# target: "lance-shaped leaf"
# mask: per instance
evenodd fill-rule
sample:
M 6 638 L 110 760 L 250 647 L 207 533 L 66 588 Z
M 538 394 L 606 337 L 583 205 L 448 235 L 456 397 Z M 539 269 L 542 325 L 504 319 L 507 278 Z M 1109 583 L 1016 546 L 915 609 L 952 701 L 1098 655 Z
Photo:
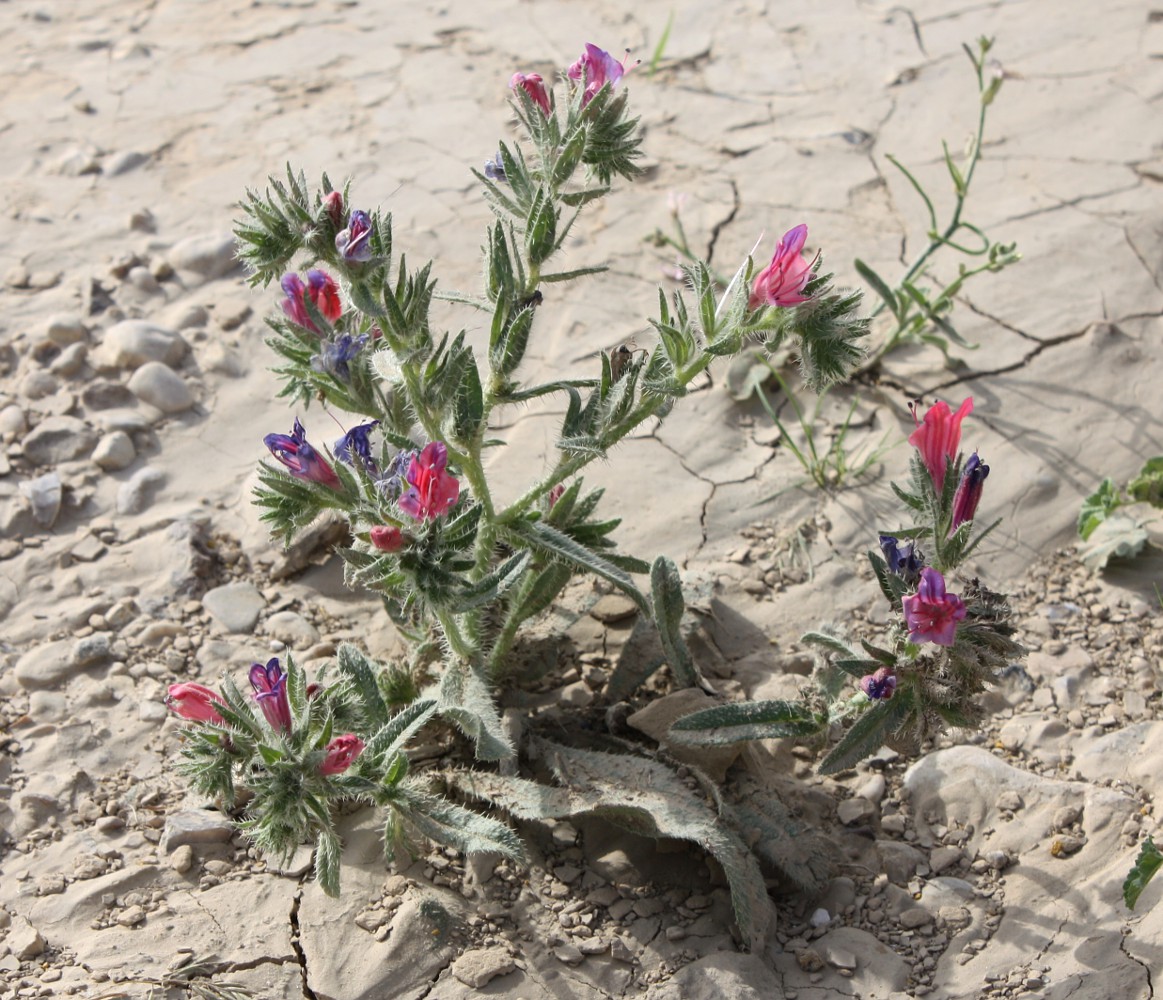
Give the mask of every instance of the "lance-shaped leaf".
M 458 614 L 494 601 L 505 593 L 518 581 L 530 562 L 531 556 L 529 552 L 520 552 L 511 557 L 481 579 L 449 593 L 446 606 L 449 611 Z
M 1133 910 L 1141 894 L 1163 863 L 1163 855 L 1156 846 L 1152 837 L 1148 836 L 1142 845 L 1134 866 L 1128 874 L 1123 885 L 1123 897 L 1128 908 Z
M 525 542 L 567 561 L 584 570 L 594 573 L 612 583 L 633 599 L 646 616 L 652 613 L 649 601 L 634 584 L 628 574 L 560 531 L 544 523 L 520 520 L 506 527 L 505 532 Z
M 367 742 L 363 753 L 369 758 L 388 760 L 405 749 L 408 742 L 429 720 L 436 713 L 437 701 L 432 698 L 421 698 L 413 702 L 394 716 L 377 731 Z
M 836 872 L 835 848 L 807 823 L 794 818 L 782 802 L 771 790 L 753 787 L 749 783 L 741 786 L 731 800 L 723 803 L 723 815 L 736 830 L 743 831 L 754 852 L 800 892 L 812 896 L 822 891 Z
M 882 300 L 894 317 L 900 320 L 900 306 L 895 295 L 881 276 L 860 259 L 855 259 L 854 265 L 858 273 L 872 288 Z
M 641 836 L 678 838 L 696 842 L 715 857 L 727 875 L 736 919 L 746 944 L 753 950 L 761 947 L 772 911 L 759 865 L 738 835 L 722 822 L 714 806 L 690 790 L 672 768 L 647 758 L 582 751 L 538 740 L 535 746 L 561 787 L 553 788 L 520 778 L 477 772 L 455 772 L 447 777 L 458 790 L 495 803 L 519 818 L 543 820 L 595 815 Z
M 565 563 L 556 561 L 551 563 L 532 578 L 527 586 L 522 589 L 519 602 L 512 609 L 510 616 L 519 623 L 535 616 L 546 610 L 572 577 L 574 569 Z
M 716 706 L 693 713 L 676 720 L 668 733 L 672 742 L 690 745 L 719 746 L 748 740 L 789 737 L 808 737 L 818 734 L 827 724 L 827 719 L 815 713 L 804 703 L 781 700 L 767 700 L 755 702 L 743 702 Z
M 470 442 L 475 438 L 484 414 L 483 390 L 473 352 L 471 348 L 466 351 L 467 359 L 454 399 L 453 418 L 453 439 L 463 442 Z
M 333 897 L 339 897 L 341 844 L 338 836 L 330 826 L 320 826 L 316 832 L 315 861 L 314 867 L 316 880 L 327 895 Z
M 550 195 L 544 188 L 539 188 L 531 206 L 525 225 L 525 243 L 529 261 L 533 265 L 539 265 L 551 256 L 556 248 L 558 212 Z
M 401 785 L 394 808 L 403 813 L 421 834 L 438 843 L 454 847 L 467 854 L 480 853 L 495 853 L 516 861 L 525 861 L 524 847 L 517 833 L 505 824 L 459 805 L 427 791 L 420 779 L 410 778 Z
M 889 700 L 877 702 L 864 712 L 821 763 L 818 770 L 821 775 L 832 774 L 850 767 L 862 759 L 873 754 L 884 743 L 885 739 L 898 729 L 914 708 L 906 692 L 899 692 Z
M 661 641 L 676 682 L 684 688 L 700 684 L 701 678 L 680 631 L 680 627 L 685 608 L 679 572 L 675 562 L 661 555 L 655 561 L 651 569 L 652 598 Z
M 352 686 L 369 729 L 383 726 L 389 721 L 390 713 L 380 693 L 375 670 L 370 660 L 356 647 L 349 643 L 342 643 L 337 650 L 336 665 L 338 670 Z
M 437 710 L 442 715 L 452 720 L 474 743 L 477 758 L 481 760 L 501 760 L 511 757 L 514 751 L 506 733 L 492 693 L 483 678 L 470 666 L 459 660 L 446 665 L 440 684 Z

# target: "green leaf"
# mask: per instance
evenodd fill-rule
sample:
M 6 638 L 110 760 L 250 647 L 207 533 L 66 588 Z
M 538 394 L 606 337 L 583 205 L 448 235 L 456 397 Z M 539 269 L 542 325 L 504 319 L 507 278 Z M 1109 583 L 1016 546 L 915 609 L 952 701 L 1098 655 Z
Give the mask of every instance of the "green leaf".
M 1091 570 L 1102 570 L 1111 558 L 1132 558 L 1141 552 L 1148 539 L 1148 533 L 1141 523 L 1126 514 L 1114 513 L 1098 524 L 1091 532 L 1087 541 L 1080 544 L 1080 559 Z
M 900 314 L 898 300 L 885 281 L 870 267 L 861 260 L 857 258 L 853 264 L 860 275 L 884 302 L 886 306 L 899 322 Z
M 821 646 L 830 651 L 837 653 L 846 658 L 859 658 L 859 652 L 836 636 L 828 633 L 817 631 L 809 631 L 800 637 L 800 642 Z
M 403 812 L 420 833 L 438 843 L 454 847 L 467 854 L 482 853 L 495 853 L 515 861 L 525 861 L 525 852 L 520 837 L 507 825 L 426 791 L 416 778 L 401 786 L 401 799 L 395 807 Z
M 543 569 L 533 580 L 528 587 L 520 603 L 510 614 L 518 622 L 531 618 L 547 609 L 573 575 L 573 568 L 565 563 L 555 561 Z
M 584 570 L 594 573 L 612 583 L 633 599 L 646 616 L 652 615 L 650 603 L 634 584 L 629 575 L 589 549 L 581 545 L 562 532 L 544 523 L 521 520 L 505 527 L 505 532 L 514 536 L 518 539 L 566 560 Z
M 1163 456 L 1156 456 L 1146 462 L 1136 477 L 1127 484 L 1127 491 L 1131 498 L 1137 502 L 1145 502 L 1156 508 L 1163 508 Z
M 531 559 L 530 553 L 526 551 L 515 554 L 481 579 L 459 589 L 453 591 L 448 595 L 446 608 L 453 613 L 460 614 L 477 607 L 491 603 L 509 590 L 523 574 Z
M 1141 894 L 1163 863 L 1163 855 L 1156 846 L 1152 837 L 1148 836 L 1142 845 L 1134 866 L 1128 874 L 1123 885 L 1123 897 L 1128 908 L 1133 910 Z
M 544 188 L 539 188 L 530 209 L 526 221 L 525 242 L 528 259 L 532 265 L 539 265 L 551 256 L 556 247 L 557 226 L 558 216 L 553 200 Z
M 816 716 L 806 704 L 781 700 L 734 703 L 701 710 L 678 719 L 670 728 L 669 737 L 673 742 L 690 745 L 717 746 L 749 740 L 788 737 L 806 737 L 816 735 L 827 723 L 826 718 Z
M 675 562 L 661 555 L 655 561 L 651 569 L 652 598 L 660 637 L 676 683 L 684 687 L 696 686 L 700 680 L 699 674 L 681 634 L 680 627 L 685 608 L 679 572 Z
M 512 758 L 514 751 L 505 730 L 493 695 L 485 681 L 471 666 L 459 661 L 447 665 L 440 682 L 437 711 L 442 715 L 451 719 L 474 743 L 477 758 L 481 760 L 500 760 Z
M 370 760 L 381 759 L 386 760 L 403 751 L 411 737 L 423 727 L 435 713 L 437 706 L 436 700 L 432 698 L 423 698 L 413 702 L 394 716 L 377 731 L 367 742 L 364 752 Z
M 845 769 L 875 752 L 883 743 L 886 736 L 897 729 L 913 708 L 905 694 L 899 693 L 887 701 L 879 701 L 864 712 L 821 763 L 818 770 L 821 775 L 832 774 Z
M 341 844 L 338 835 L 329 827 L 320 826 L 316 832 L 315 865 L 315 878 L 326 894 L 334 898 L 339 896 Z
M 358 648 L 349 643 L 342 643 L 337 650 L 336 663 L 338 671 L 348 679 L 354 689 L 369 728 L 384 726 L 389 721 L 389 711 L 380 693 L 375 671 L 371 662 Z

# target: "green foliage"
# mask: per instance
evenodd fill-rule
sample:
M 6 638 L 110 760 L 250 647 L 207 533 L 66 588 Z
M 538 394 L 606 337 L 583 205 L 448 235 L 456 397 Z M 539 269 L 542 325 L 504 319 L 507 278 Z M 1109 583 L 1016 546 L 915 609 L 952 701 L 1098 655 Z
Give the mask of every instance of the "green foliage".
M 789 737 L 804 738 L 818 735 L 827 724 L 827 717 L 816 712 L 809 705 L 779 700 L 725 704 L 699 711 L 678 719 L 672 726 L 668 735 L 672 742 L 691 745 L 726 745 L 748 740 Z
M 1139 554 L 1147 543 L 1148 535 L 1143 522 L 1131 515 L 1119 512 L 1122 508 L 1138 504 L 1146 504 L 1157 509 L 1163 508 L 1163 456 L 1156 456 L 1147 460 L 1137 475 L 1128 482 L 1124 493 L 1110 477 L 1105 478 L 1096 491 L 1084 500 L 1079 513 L 1077 527 L 1081 539 L 1080 554 L 1085 565 L 1094 570 L 1104 569 L 1111 558 L 1130 558 Z
M 1152 837 L 1148 836 L 1142 844 L 1134 865 L 1123 883 L 1123 896 L 1126 906 L 1133 910 L 1141 894 L 1163 863 L 1163 855 L 1156 846 Z

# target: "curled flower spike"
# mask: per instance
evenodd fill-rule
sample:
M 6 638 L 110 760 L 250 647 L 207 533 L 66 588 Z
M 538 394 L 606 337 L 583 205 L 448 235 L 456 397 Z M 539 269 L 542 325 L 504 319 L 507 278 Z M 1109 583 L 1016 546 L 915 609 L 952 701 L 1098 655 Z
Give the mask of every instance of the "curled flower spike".
M 548 118 L 551 112 L 550 99 L 542 77 L 538 74 L 524 74 L 519 72 L 514 74 L 510 81 L 509 86 L 512 90 L 523 90 Z
M 966 462 L 954 497 L 950 535 L 962 524 L 973 520 L 982 496 L 984 482 L 990 471 L 989 466 L 980 462 L 978 455 L 975 451 Z
M 371 543 L 377 550 L 390 553 L 397 551 L 404 545 L 405 539 L 402 532 L 398 527 L 386 525 L 380 525 L 371 528 L 369 533 Z
M 909 443 L 917 448 L 931 478 L 935 490 L 939 497 L 943 490 L 947 464 L 956 460 L 961 438 L 961 425 L 963 418 L 973 411 L 973 398 L 968 396 L 954 414 L 945 401 L 938 401 L 926 412 L 922 421 L 917 421 L 914 408 L 914 420 L 918 425 L 908 439 Z
M 894 695 L 897 684 L 897 678 L 894 671 L 887 667 L 881 667 L 872 674 L 863 676 L 859 683 L 860 689 L 872 700 L 888 700 Z
M 333 775 L 345 772 L 364 750 L 366 743 L 353 734 L 349 733 L 333 738 L 326 748 L 324 760 L 318 768 L 321 775 Z
M 429 442 L 419 455 L 411 458 L 405 478 L 410 487 L 400 498 L 398 502 L 400 508 L 416 520 L 434 519 L 446 513 L 456 502 L 459 496 L 459 482 L 446 471 L 447 461 L 447 448 L 442 442 Z
M 804 258 L 801 253 L 806 242 L 808 230 L 806 225 L 801 224 L 786 232 L 776 246 L 771 262 L 755 278 L 749 300 L 749 307 L 753 309 L 766 305 L 781 307 L 795 306 L 807 301 L 810 297 L 801 293 L 813 275 L 813 267 L 817 258 L 810 261 Z
M 341 483 L 333 468 L 305 439 L 305 430 L 297 418 L 294 423 L 291 435 L 269 434 L 264 437 L 264 443 L 275 457 L 296 477 L 321 484 L 336 490 L 341 489 Z
M 345 383 L 350 383 L 351 377 L 349 362 L 358 355 L 368 340 L 368 335 L 364 334 L 354 337 L 348 334 L 342 334 L 333 341 L 323 344 L 320 353 L 312 356 L 310 362 L 313 369 L 322 374 L 330 374 Z
M 171 685 L 168 690 L 166 701 L 167 706 L 179 717 L 191 721 L 224 724 L 224 720 L 217 710 L 215 706 L 225 703 L 222 697 L 208 687 L 196 683 L 189 682 Z
M 340 461 L 355 468 L 361 467 L 373 476 L 378 475 L 378 467 L 371 454 L 370 432 L 381 422 L 375 420 L 352 427 L 334 446 L 335 457 Z
M 372 229 L 371 219 L 367 212 L 360 210 L 353 210 L 348 221 L 348 227 L 337 233 L 334 244 L 346 263 L 358 262 L 362 263 L 371 260 L 373 255 L 370 244 Z
M 585 52 L 569 67 L 568 76 L 572 80 L 584 83 L 583 108 L 607 83 L 615 89 L 626 71 L 625 66 L 608 53 L 592 43 L 586 43 Z
M 896 537 L 888 535 L 879 535 L 879 543 L 889 572 L 902 578 L 908 583 L 915 586 L 918 581 L 924 564 L 922 555 L 914 542 L 910 541 L 902 544 Z
M 290 732 L 292 725 L 290 706 L 286 686 L 287 678 L 280 665 L 279 659 L 275 657 L 270 659 L 265 666 L 259 663 L 252 664 L 249 674 L 249 679 L 257 701 L 266 719 L 273 729 L 279 732 Z
M 957 623 L 965 618 L 967 612 L 964 604 L 957 595 L 947 594 L 944 578 L 936 569 L 926 568 L 922 572 L 917 594 L 903 597 L 902 603 L 910 640 L 915 643 L 932 642 L 938 645 L 950 646 L 954 643 Z
M 286 274 L 281 281 L 281 287 L 287 297 L 281 303 L 284 312 L 292 322 L 315 333 L 320 333 L 319 328 L 310 317 L 304 303 L 308 298 L 329 322 L 334 322 L 343 314 L 337 286 L 334 279 L 321 270 L 313 269 L 308 271 L 306 284 L 296 273 Z

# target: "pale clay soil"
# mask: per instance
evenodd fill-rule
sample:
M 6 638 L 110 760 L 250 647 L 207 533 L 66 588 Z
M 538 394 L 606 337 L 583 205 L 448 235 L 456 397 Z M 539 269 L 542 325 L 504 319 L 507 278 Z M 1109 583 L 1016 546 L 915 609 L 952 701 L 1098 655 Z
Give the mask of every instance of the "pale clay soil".
M 235 983 L 259 998 L 797 998 L 1149 998 L 1163 969 L 1163 888 L 1152 884 L 1133 915 L 1121 902 L 1121 882 L 1155 820 L 1154 797 L 1163 772 L 1163 641 L 1160 549 L 1095 576 L 1071 548 L 1078 503 L 1107 474 L 1123 482 L 1163 446 L 1159 104 L 1163 90 L 1163 13 L 1141 3 L 1013 2 L 646 4 L 299 2 L 14 2 L 0 4 L 5 47 L 0 102 L 0 617 L 0 997 L 140 997 L 194 957 L 211 983 Z M 911 165 L 948 209 L 940 139 L 957 151 L 975 123 L 973 79 L 959 44 L 993 34 L 1005 73 L 967 215 L 996 239 L 1017 240 L 1025 261 L 968 287 L 953 316 L 976 349 L 948 368 L 933 348 L 891 355 L 878 385 L 859 388 L 854 446 L 904 439 L 908 398 L 976 399 L 964 442 L 991 464 L 982 513 L 1006 518 L 970 569 L 1011 594 L 1028 660 L 985 697 L 990 719 L 982 733 L 954 733 L 913 761 L 887 750 L 831 780 L 815 777 L 816 751 L 772 741 L 712 762 L 728 795 L 776 794 L 823 845 L 833 874 L 815 897 L 770 881 L 777 916 L 763 948 L 742 952 L 720 870 L 692 845 L 634 837 L 597 822 L 521 827 L 534 862 L 526 869 L 429 848 L 385 866 L 374 815 L 345 813 L 344 896 L 331 901 L 310 881 L 308 851 L 281 868 L 264 860 L 171 773 L 181 728 L 162 703 L 170 682 L 217 679 L 287 649 L 313 670 L 344 640 L 389 657 L 399 641 L 373 599 L 344 590 L 326 530 L 289 555 L 271 544 L 248 501 L 264 433 L 290 427 L 261 339 L 275 293 L 246 289 L 228 236 L 239 196 L 287 163 L 353 181 L 357 206 L 387 208 L 412 262 L 432 257 L 442 287 L 474 289 L 486 208 L 471 174 L 507 131 L 506 84 L 515 68 L 550 76 L 590 41 L 647 58 L 673 10 L 674 24 L 660 71 L 626 79 L 646 130 L 647 178 L 619 191 L 579 223 L 569 265 L 610 261 L 611 274 L 558 291 L 541 309 L 530 373 L 586 372 L 599 349 L 652 342 L 645 321 L 670 261 L 642 241 L 667 219 L 667 192 L 684 192 L 686 230 L 721 270 L 801 221 L 842 283 L 854 283 L 853 256 L 895 276 L 925 240 L 919 205 L 885 154 Z M 863 557 L 878 528 L 900 519 L 888 483 L 907 467 L 907 445 L 890 449 L 866 485 L 830 495 L 798 487 L 803 474 L 761 409 L 732 401 L 719 369 L 709 383 L 591 472 L 628 552 L 675 557 L 698 609 L 700 664 L 727 697 L 791 697 L 812 666 L 797 637 L 825 621 L 873 638 L 888 619 Z M 581 580 L 539 625 L 528 653 L 551 665 L 516 714 L 543 735 L 606 729 L 650 754 L 658 726 L 632 712 L 674 700 L 665 672 L 612 713 L 603 687 L 634 626 L 620 600 Z M 515 494 L 550 453 L 559 413 L 532 409 L 509 415 L 494 480 Z M 464 742 L 436 727 L 412 756 L 420 769 L 465 763 Z M 841 420 L 852 396 L 838 392 L 822 408 L 822 428 Z M 436 320 L 454 328 L 477 319 L 441 305 Z M 312 407 L 308 429 L 331 421 Z

